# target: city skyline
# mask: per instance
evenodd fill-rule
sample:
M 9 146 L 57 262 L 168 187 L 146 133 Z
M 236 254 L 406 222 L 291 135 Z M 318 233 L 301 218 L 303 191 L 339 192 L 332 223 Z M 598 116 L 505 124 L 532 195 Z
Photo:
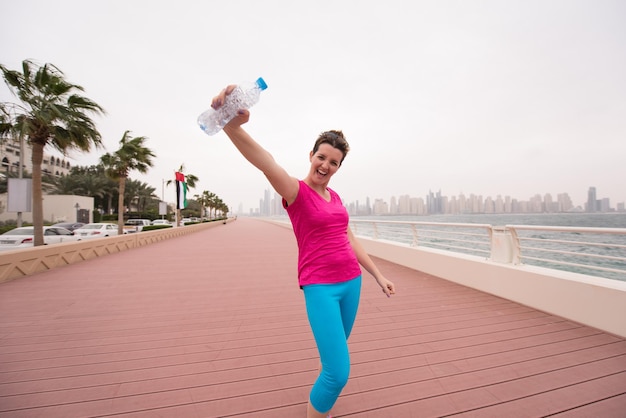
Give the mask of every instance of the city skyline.
M 597 188 L 591 185 L 588 189 L 588 198 L 586 202 L 577 205 L 572 202 L 569 193 L 558 193 L 554 197 L 552 193 L 536 194 L 527 200 L 521 200 L 509 195 L 485 196 L 471 193 L 467 195 L 463 193 L 451 196 L 445 195 L 440 191 L 434 192 L 430 191 L 425 197 L 417 197 L 406 194 L 395 196 L 391 196 L 387 199 L 367 197 L 363 200 L 343 201 L 350 215 L 418 215 L 439 214 L 538 213 L 552 213 L 585 212 L 593 213 L 626 212 L 626 202 L 617 202 L 612 205 L 609 197 L 597 197 Z M 282 208 L 280 196 L 270 188 L 264 191 L 263 197 L 259 199 L 259 207 L 250 209 L 249 214 L 265 216 L 280 215 L 287 213 Z M 241 205 L 236 212 L 244 215 Z

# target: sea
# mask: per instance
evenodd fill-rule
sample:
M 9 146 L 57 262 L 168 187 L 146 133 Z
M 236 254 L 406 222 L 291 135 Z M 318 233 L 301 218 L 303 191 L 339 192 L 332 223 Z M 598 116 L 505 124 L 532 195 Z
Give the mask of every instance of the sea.
M 552 263 L 540 260 L 533 260 L 532 257 L 545 257 L 546 252 L 522 249 L 522 260 L 524 264 L 534 265 L 612 279 L 626 281 L 626 235 L 590 234 L 524 231 L 519 235 L 533 239 L 532 244 L 542 249 L 554 250 L 558 253 L 553 256 L 557 263 Z M 613 228 L 626 229 L 626 212 L 610 212 L 608 213 L 552 213 L 530 214 L 475 214 L 453 215 L 395 216 L 391 215 L 379 216 L 351 216 L 351 220 L 369 220 L 477 224 L 486 224 L 494 226 L 517 225 L 568 227 Z M 623 271 L 618 273 L 607 271 L 601 271 L 568 264 L 587 264 Z M 581 244 L 572 246 L 558 240 L 588 243 L 598 242 L 611 245 L 611 247 Z M 394 240 L 401 234 L 391 234 L 384 239 Z M 453 248 L 454 251 L 472 254 L 471 250 L 466 251 Z M 428 240 L 422 241 L 418 245 L 430 246 Z M 604 256 L 609 258 L 594 259 L 595 255 Z M 488 248 L 489 242 L 483 244 Z M 584 254 L 592 254 L 589 258 Z M 562 251 L 570 253 L 559 254 Z M 442 245 L 440 239 L 438 245 Z
M 573 213 L 549 213 L 527 214 L 474 214 L 452 215 L 431 215 L 411 216 L 391 215 L 369 216 L 350 216 L 354 219 L 367 219 L 388 220 L 434 222 L 461 223 L 474 223 L 489 224 L 494 226 L 515 225 L 567 226 L 576 227 L 624 228 L 626 228 L 626 212 L 586 213 L 575 212 Z

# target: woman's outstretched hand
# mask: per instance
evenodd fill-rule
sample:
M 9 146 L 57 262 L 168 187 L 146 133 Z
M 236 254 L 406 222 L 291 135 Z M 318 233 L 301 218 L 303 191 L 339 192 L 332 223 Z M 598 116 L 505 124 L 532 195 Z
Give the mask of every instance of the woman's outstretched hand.
M 219 94 L 212 99 L 211 107 L 216 110 L 222 106 L 225 102 L 226 98 L 236 87 L 236 85 L 228 85 L 227 87 L 221 90 Z M 237 127 L 248 122 L 250 114 L 248 110 L 244 109 L 239 109 L 237 115 L 223 128 L 225 129 L 228 127 Z

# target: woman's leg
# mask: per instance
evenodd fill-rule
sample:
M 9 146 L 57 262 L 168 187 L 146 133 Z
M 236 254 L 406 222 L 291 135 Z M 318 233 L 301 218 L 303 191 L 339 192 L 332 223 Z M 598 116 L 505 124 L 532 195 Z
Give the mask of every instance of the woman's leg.
M 347 287 L 346 292 L 340 306 L 341 308 L 342 317 L 346 341 L 348 339 L 351 333 L 356 317 L 360 300 L 361 288 L 361 276 L 360 276 L 346 283 Z
M 318 349 L 322 365 L 322 370 L 311 391 L 309 409 L 315 409 L 308 416 L 315 417 L 317 412 L 321 417 L 331 409 L 344 386 L 347 382 L 350 370 L 350 363 L 347 340 L 355 320 L 360 294 L 361 281 L 360 276 L 353 280 L 337 284 L 327 285 L 315 285 L 305 286 L 304 290 L 308 317 Z

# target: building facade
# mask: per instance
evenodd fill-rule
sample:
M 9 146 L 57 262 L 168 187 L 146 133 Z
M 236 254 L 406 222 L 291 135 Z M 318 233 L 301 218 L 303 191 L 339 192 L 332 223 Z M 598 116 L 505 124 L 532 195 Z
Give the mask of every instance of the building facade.
M 21 152 L 19 142 L 15 141 L 5 141 L 0 144 L 0 160 L 2 177 L 6 178 L 8 173 L 18 174 L 21 161 L 23 172 L 32 173 L 32 151 L 30 146 L 25 142 Z M 70 162 L 65 157 L 61 157 L 44 154 L 42 165 L 42 173 L 55 176 L 60 176 L 68 174 L 71 168 Z

